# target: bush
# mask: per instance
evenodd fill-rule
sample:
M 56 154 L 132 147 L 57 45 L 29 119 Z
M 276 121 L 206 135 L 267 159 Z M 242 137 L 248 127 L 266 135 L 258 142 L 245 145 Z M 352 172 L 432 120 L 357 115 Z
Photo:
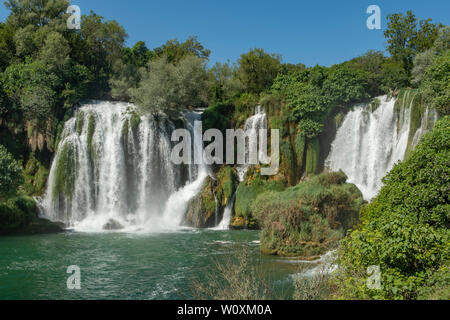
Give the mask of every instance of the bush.
M 269 181 L 260 175 L 260 172 L 257 172 L 255 168 L 250 168 L 245 181 L 241 182 L 238 187 L 236 192 L 235 209 L 235 220 L 232 226 L 238 228 L 257 228 L 258 226 L 253 216 L 252 204 L 257 200 L 258 195 L 270 191 L 280 191 L 284 189 L 285 185 L 283 181 Z
M 6 149 L 3 145 L 0 145 L 0 201 L 9 197 L 15 194 L 19 185 L 21 185 L 23 181 L 23 177 L 22 174 L 23 170 L 21 164 L 14 159 L 13 157 Z
M 282 192 L 267 192 L 259 195 L 253 203 L 252 210 L 254 216 L 262 228 L 261 239 L 261 249 L 267 253 L 308 258 L 316 257 L 337 246 L 338 241 L 344 236 L 345 231 L 352 227 L 358 220 L 358 213 L 361 206 L 364 202 L 361 192 L 353 185 L 344 183 L 348 179 L 343 172 L 337 173 L 323 173 Z
M 447 116 L 436 124 L 432 132 L 427 134 L 405 162 L 396 165 L 384 180 L 385 185 L 375 200 L 361 210 L 361 225 L 342 242 L 339 258 L 340 270 L 341 295 L 346 298 L 416 299 L 422 287 L 426 287 L 434 273 L 449 261 L 450 221 L 449 187 L 450 183 L 450 117 Z M 366 268 L 372 265 L 380 266 L 382 274 L 382 290 L 370 290 L 366 288 Z
M 450 49 L 446 53 L 436 58 L 433 64 L 426 72 L 422 84 L 421 89 L 424 94 L 426 101 L 431 103 L 433 107 L 437 109 L 441 115 L 450 115 Z
M 6 233 L 9 231 L 17 229 L 26 226 L 30 223 L 37 218 L 36 213 L 36 205 L 34 199 L 29 197 L 23 196 L 21 197 L 13 198 L 4 203 L 0 203 L 0 233 Z
M 199 107 L 206 104 L 207 96 L 207 82 L 208 78 L 205 67 L 205 61 L 197 57 L 188 55 L 184 58 L 176 65 L 171 64 L 165 59 L 159 59 L 149 63 L 149 70 L 143 74 L 139 87 L 130 89 L 130 94 L 132 101 L 138 105 L 142 112 L 146 113 L 155 114 L 163 112 L 174 117 L 178 117 L 181 111 L 189 107 Z

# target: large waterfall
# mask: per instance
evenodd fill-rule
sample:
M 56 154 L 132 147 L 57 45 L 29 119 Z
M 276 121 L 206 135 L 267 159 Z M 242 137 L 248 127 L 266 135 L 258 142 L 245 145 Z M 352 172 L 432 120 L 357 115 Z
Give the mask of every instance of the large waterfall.
M 172 163 L 170 156 L 172 148 L 171 135 L 175 128 L 175 124 L 164 116 L 139 116 L 134 105 L 123 103 L 98 102 L 80 107 L 75 117 L 66 122 L 51 169 L 47 191 L 42 204 L 47 217 L 55 221 L 62 221 L 78 230 L 87 231 L 99 231 L 105 229 L 129 228 L 156 231 L 177 228 L 188 202 L 196 193 L 206 176 L 205 166 L 183 165 L 177 166 Z M 184 124 L 187 129 L 194 130 L 193 121 L 199 119 L 200 115 L 193 113 L 186 116 Z
M 326 161 L 326 166 L 333 171 L 343 170 L 347 175 L 350 183 L 354 183 L 362 192 L 366 200 L 370 200 L 374 198 L 382 186 L 382 180 L 398 161 L 403 160 L 410 140 L 411 120 L 411 111 L 414 98 L 410 99 L 408 91 L 401 106 L 395 107 L 396 99 L 389 99 L 385 96 L 379 97 L 380 104 L 374 112 L 371 105 L 359 105 L 347 114 L 340 127 L 331 148 L 331 152 Z M 427 109 L 422 117 L 420 126 L 414 135 L 411 147 L 415 146 L 426 131 L 430 129 L 437 119 L 437 113 Z

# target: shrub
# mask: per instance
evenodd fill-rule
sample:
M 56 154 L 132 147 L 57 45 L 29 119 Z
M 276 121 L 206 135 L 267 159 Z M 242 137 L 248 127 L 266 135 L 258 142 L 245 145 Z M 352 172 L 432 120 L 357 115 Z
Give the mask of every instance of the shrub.
M 18 163 L 2 144 L 0 147 L 0 201 L 9 197 L 15 194 L 17 190 L 18 186 L 22 184 L 23 180 L 22 174 L 23 170 L 19 162 Z
M 358 220 L 359 208 L 364 202 L 361 192 L 354 185 L 346 184 L 347 178 L 343 172 L 338 173 L 323 173 L 282 192 L 267 192 L 259 195 L 253 203 L 252 210 L 254 216 L 262 228 L 261 239 L 261 247 L 263 252 L 290 256 L 313 257 L 320 255 L 337 246 L 338 241 L 344 236 L 345 231 L 352 227 Z

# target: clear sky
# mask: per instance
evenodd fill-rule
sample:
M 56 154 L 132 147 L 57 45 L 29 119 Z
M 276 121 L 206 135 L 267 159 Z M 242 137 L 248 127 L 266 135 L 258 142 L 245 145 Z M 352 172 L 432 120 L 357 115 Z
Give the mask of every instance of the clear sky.
M 237 60 L 241 54 L 254 47 L 263 48 L 268 52 L 281 54 L 284 62 L 305 64 L 311 66 L 318 64 L 327 66 L 347 60 L 364 53 L 370 49 L 385 50 L 385 41 L 383 35 L 387 14 L 411 10 L 420 18 L 431 18 L 435 21 L 450 25 L 450 0 L 444 0 L 318 0 L 307 1 L 297 0 L 169 0 L 162 1 L 143 0 L 71 0 L 71 3 L 80 6 L 83 15 L 92 10 L 108 19 L 117 20 L 127 31 L 129 35 L 127 44 L 131 46 L 141 39 L 151 48 L 159 46 L 167 40 L 177 38 L 183 42 L 189 35 L 195 35 L 203 45 L 212 51 L 210 59 L 211 63 Z M 366 21 L 369 16 L 366 12 L 367 7 L 373 4 L 381 8 L 382 21 L 381 30 L 369 30 L 366 26 Z M 0 11 L 0 19 L 4 20 L 8 13 L 3 6 Z

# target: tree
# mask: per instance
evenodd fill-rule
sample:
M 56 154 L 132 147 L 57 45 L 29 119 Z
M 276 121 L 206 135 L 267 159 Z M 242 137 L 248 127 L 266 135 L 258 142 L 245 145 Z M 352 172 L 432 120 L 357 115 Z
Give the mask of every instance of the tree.
M 51 70 L 55 72 L 65 72 L 68 67 L 70 60 L 69 54 L 70 52 L 70 48 L 68 42 L 60 33 L 56 32 L 52 32 L 48 34 L 48 35 L 42 48 L 39 53 L 39 60 Z
M 8 67 L 3 74 L 3 84 L 4 90 L 10 101 L 18 107 L 22 112 L 26 120 L 46 119 L 50 117 L 57 98 L 56 89 L 61 83 L 59 78 L 48 70 L 48 67 L 38 61 L 29 63 L 15 64 Z
M 181 43 L 176 39 L 171 40 L 167 41 L 164 45 L 154 50 L 156 58 L 162 58 L 166 59 L 169 63 L 176 64 L 188 55 L 193 55 L 202 59 L 208 59 L 210 54 L 210 50 L 206 49 L 197 39 L 196 37 L 190 36 L 185 42 Z
M 363 73 L 362 75 L 367 83 L 368 89 L 368 93 L 372 96 L 376 96 L 380 95 L 384 92 L 381 90 L 383 77 L 383 65 L 386 61 L 386 57 L 384 56 L 382 52 L 370 50 L 363 55 L 353 59 L 345 63 L 349 68 L 359 71 Z
M 450 49 L 450 27 L 446 26 L 441 26 L 437 33 L 436 39 L 432 47 L 427 50 L 416 55 L 414 59 L 414 67 L 412 71 L 413 78 L 412 83 L 419 87 L 425 76 L 427 69 L 431 67 L 436 59 L 439 55 L 443 54 Z
M 363 73 L 347 67 L 346 66 L 338 65 L 339 66 L 334 66 L 329 69 L 327 79 L 324 81 L 323 88 L 325 94 L 330 97 L 332 104 L 347 104 L 355 102 L 359 102 L 369 98 L 369 94 L 367 92 L 368 85 Z
M 208 79 L 204 60 L 195 56 L 189 55 L 184 58 L 176 65 L 174 65 L 165 59 L 158 59 L 149 63 L 148 70 L 143 72 L 142 79 L 137 89 L 130 89 L 130 95 L 132 99 L 144 113 L 156 114 L 161 112 L 165 113 L 174 118 L 178 117 L 182 111 L 191 106 L 201 106 L 206 104 L 207 96 L 207 81 Z
M 237 72 L 237 76 L 243 84 L 246 91 L 253 93 L 260 93 L 270 87 L 277 76 L 281 69 L 281 58 L 279 55 L 266 53 L 263 49 L 256 48 L 251 50 L 247 53 L 242 55 L 238 62 L 239 68 Z
M 6 0 L 5 5 L 11 12 L 7 19 L 7 23 L 11 25 L 16 29 L 23 28 L 30 25 L 37 27 L 41 27 L 47 25 L 65 27 L 66 23 L 66 19 L 63 18 L 68 16 L 66 10 L 70 4 L 70 0 Z
M 4 71 L 13 59 L 15 55 L 14 34 L 14 29 L 9 25 L 0 22 L 0 72 Z
M 23 182 L 22 169 L 20 163 L 16 161 L 3 145 L 0 145 L 0 200 L 4 200 L 11 196 L 15 194 L 19 185 Z
M 104 18 L 91 11 L 90 15 L 82 17 L 81 29 L 79 35 L 80 39 L 72 39 L 80 44 L 80 48 L 76 52 L 76 59 L 83 65 L 88 66 L 94 76 L 94 86 L 93 90 L 98 97 L 102 97 L 109 91 L 108 80 L 109 75 L 112 71 L 112 67 L 115 61 L 121 58 L 121 53 L 127 34 L 123 28 L 115 21 L 104 21 Z
M 130 88 L 137 88 L 137 87 L 141 79 L 141 74 L 140 69 L 145 68 L 154 54 L 148 49 L 143 41 L 139 41 L 131 48 L 122 48 L 121 57 L 114 62 L 112 69 L 112 74 L 109 83 L 111 90 L 111 96 L 116 99 L 127 101 L 131 100 L 130 93 Z
M 416 17 L 411 11 L 407 11 L 406 15 L 401 14 L 396 14 L 388 15 L 388 27 L 385 31 L 384 34 L 388 44 L 388 50 L 394 60 L 401 62 L 408 75 L 409 75 L 413 67 L 413 59 L 416 54 L 430 49 L 433 45 L 437 37 L 439 26 L 432 24 L 430 19 L 418 21 Z
M 219 62 L 215 62 L 217 63 L 209 70 L 210 80 L 211 84 L 210 85 L 212 100 L 217 101 L 223 101 L 234 97 L 240 94 L 243 90 L 243 86 L 240 80 L 236 77 L 237 65 L 232 65 L 228 62 L 223 64 Z
M 153 56 L 153 52 L 148 49 L 144 41 L 139 41 L 131 48 L 122 48 L 121 60 L 122 60 L 124 64 L 131 64 L 137 67 L 145 67 L 150 60 L 151 60 Z
M 392 59 L 390 59 L 383 64 L 383 74 L 382 87 L 385 92 L 395 91 L 408 86 L 409 82 L 409 76 L 403 66 L 402 63 Z
M 426 101 L 430 102 L 439 112 L 442 115 L 450 115 L 450 50 L 447 50 L 447 52 L 437 57 L 432 64 L 426 71 L 420 89 L 424 94 Z

